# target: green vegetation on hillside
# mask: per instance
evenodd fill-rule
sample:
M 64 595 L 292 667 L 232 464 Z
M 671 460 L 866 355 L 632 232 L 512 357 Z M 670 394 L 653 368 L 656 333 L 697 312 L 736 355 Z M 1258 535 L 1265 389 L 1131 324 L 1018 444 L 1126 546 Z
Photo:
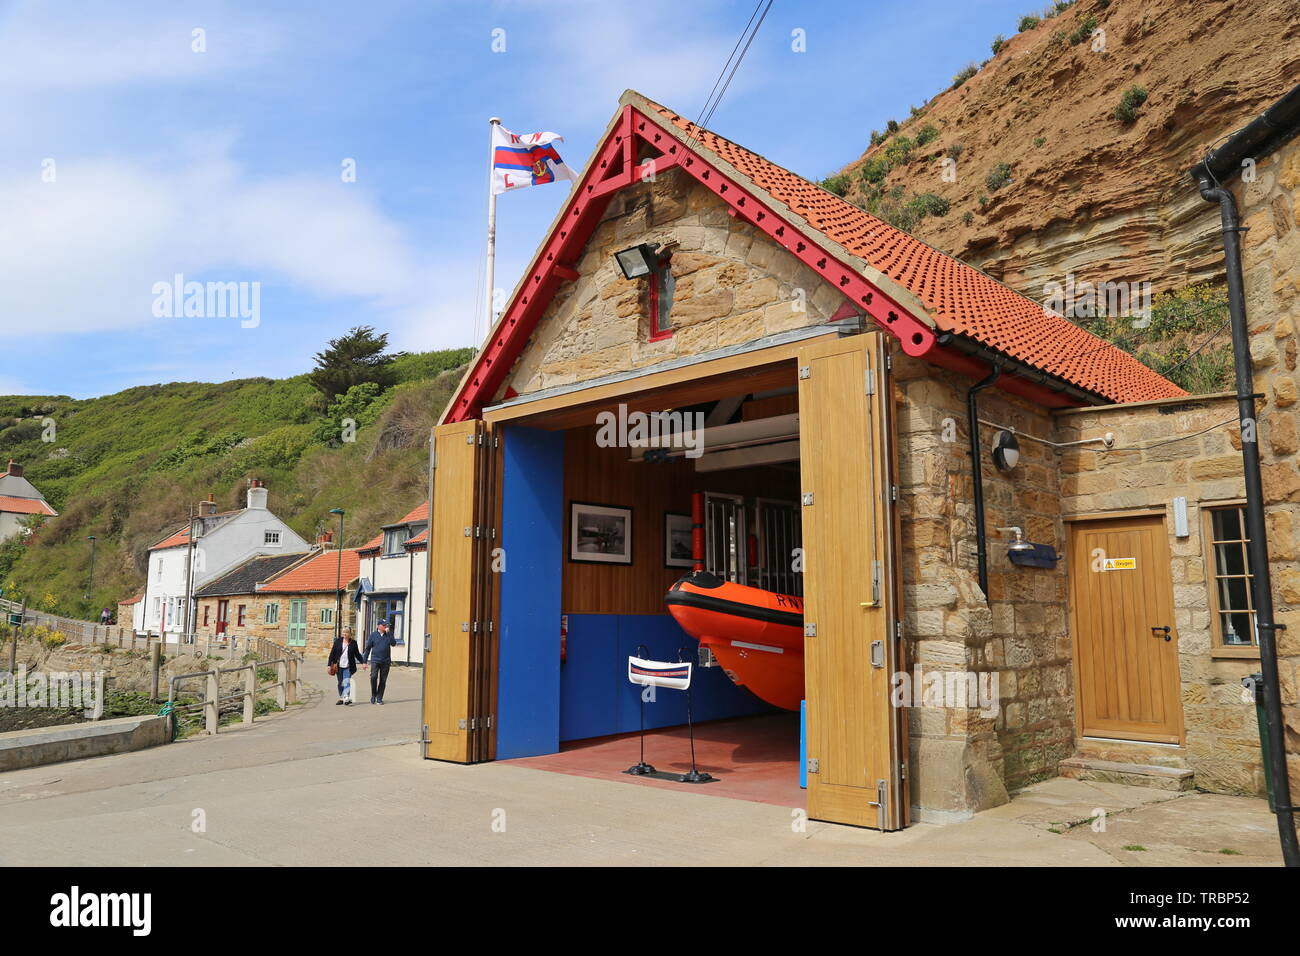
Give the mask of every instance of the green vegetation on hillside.
M 1133 355 L 1140 361 L 1192 394 L 1205 394 L 1226 390 L 1232 386 L 1234 374 L 1226 287 L 1207 284 L 1194 284 L 1180 290 L 1159 294 L 1153 298 L 1149 324 L 1139 324 L 1131 317 L 1107 316 L 1083 323 L 1089 330 Z
M 28 478 L 59 513 L 28 537 L 0 544 L 0 589 L 56 613 L 86 618 L 140 591 L 149 547 L 188 519 L 190 506 L 213 492 L 221 511 L 242 508 L 248 478 L 267 482 L 271 509 L 310 542 L 326 526 L 329 508 L 346 509 L 346 546 L 354 546 L 373 536 L 381 523 L 395 520 L 418 503 L 426 487 L 427 433 L 448 400 L 472 349 L 396 355 L 383 362 L 388 385 L 361 383 L 328 402 L 306 374 L 279 380 L 252 378 L 216 384 L 192 382 L 142 386 L 98 398 L 77 401 L 65 396 L 0 396 L 0 462 L 12 457 L 23 464 Z M 88 534 L 97 536 L 94 591 L 86 598 L 90 560 Z M 346 434 L 344 418 L 354 423 Z

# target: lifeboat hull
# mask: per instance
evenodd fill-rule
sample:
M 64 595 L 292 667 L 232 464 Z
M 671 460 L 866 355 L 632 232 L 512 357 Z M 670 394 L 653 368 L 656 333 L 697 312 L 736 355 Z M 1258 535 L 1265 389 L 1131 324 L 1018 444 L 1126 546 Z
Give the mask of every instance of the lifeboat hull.
M 804 693 L 803 598 L 727 582 L 708 572 L 697 572 L 678 581 L 664 598 L 670 614 L 687 633 L 709 648 L 730 679 L 766 702 L 787 710 L 798 710 Z

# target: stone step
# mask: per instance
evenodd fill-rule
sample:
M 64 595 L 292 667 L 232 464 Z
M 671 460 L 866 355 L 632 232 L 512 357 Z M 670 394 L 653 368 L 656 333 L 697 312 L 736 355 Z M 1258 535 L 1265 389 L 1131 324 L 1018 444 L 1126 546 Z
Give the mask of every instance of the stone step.
M 1068 778 L 1121 784 L 1173 791 L 1186 791 L 1194 788 L 1194 772 L 1188 769 L 1133 763 L 1126 763 L 1077 756 L 1061 761 L 1059 767 L 1060 775 Z

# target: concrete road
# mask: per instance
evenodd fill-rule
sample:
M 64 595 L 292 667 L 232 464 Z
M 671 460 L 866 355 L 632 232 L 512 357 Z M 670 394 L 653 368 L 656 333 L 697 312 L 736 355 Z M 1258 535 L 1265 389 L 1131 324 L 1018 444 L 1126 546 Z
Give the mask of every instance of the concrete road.
M 422 760 L 418 753 L 419 671 L 394 670 L 385 706 L 333 706 L 332 679 L 307 674 L 316 691 L 307 703 L 251 727 L 134 753 L 0 774 L 0 865 L 646 865 L 651 864 L 804 865 L 1279 865 L 1273 821 L 1261 800 L 1194 793 L 1189 795 L 1060 779 L 1036 785 L 1005 806 L 947 826 L 919 825 L 894 835 L 806 821 L 792 808 L 571 776 L 506 764 L 465 767 Z M 1086 822 L 1099 808 L 1107 811 L 1105 830 L 1096 831 Z M 650 840 L 650 833 L 674 834 L 673 841 Z

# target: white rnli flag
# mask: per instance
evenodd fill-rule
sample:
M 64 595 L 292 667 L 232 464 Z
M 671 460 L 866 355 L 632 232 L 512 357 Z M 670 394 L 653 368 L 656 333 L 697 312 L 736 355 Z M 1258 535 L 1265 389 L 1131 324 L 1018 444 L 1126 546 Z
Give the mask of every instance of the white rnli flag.
M 492 193 L 497 194 L 530 186 L 553 182 L 559 179 L 574 181 L 578 178 L 575 172 L 565 164 L 552 144 L 564 141 L 562 137 L 552 132 L 514 134 L 497 123 L 493 128 L 493 170 Z

